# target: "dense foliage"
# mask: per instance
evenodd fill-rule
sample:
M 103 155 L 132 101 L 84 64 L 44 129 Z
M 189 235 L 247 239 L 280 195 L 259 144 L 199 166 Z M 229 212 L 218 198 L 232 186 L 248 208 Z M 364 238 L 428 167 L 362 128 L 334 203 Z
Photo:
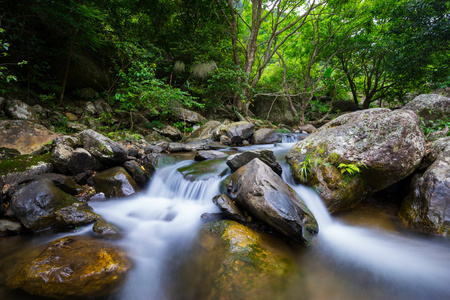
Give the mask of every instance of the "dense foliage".
M 267 1 L 259 0 L 114 0 L 89 1 L 85 0 L 1 0 L 2 12 L 0 21 L 0 47 L 2 54 L 0 65 L 1 93 L 21 92 L 29 99 L 40 99 L 62 104 L 76 97 L 78 90 L 88 87 L 94 89 L 117 109 L 129 111 L 149 108 L 156 117 L 170 114 L 174 105 L 210 110 L 223 105 L 233 105 L 237 110 L 247 113 L 253 99 L 261 96 L 288 99 L 291 111 L 301 123 L 307 122 L 317 112 L 322 116 L 331 112 L 334 101 L 348 100 L 363 108 L 405 100 L 405 94 L 422 92 L 435 87 L 446 87 L 450 81 L 450 6 L 448 1 L 390 0 Z M 320 96 L 325 97 L 326 103 L 316 101 Z

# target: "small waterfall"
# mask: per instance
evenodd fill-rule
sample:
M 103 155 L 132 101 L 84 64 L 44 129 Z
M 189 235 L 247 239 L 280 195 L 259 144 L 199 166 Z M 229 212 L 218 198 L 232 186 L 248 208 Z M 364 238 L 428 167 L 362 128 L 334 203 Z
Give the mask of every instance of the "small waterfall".
M 392 289 L 394 293 L 398 293 L 398 299 L 450 299 L 450 288 L 449 284 L 450 268 L 450 250 L 429 240 L 424 240 L 404 237 L 394 233 L 358 227 L 344 225 L 332 219 L 321 199 L 312 189 L 299 185 L 293 185 L 294 190 L 298 193 L 318 221 L 319 229 L 318 239 L 320 252 L 328 258 L 332 258 L 337 265 L 363 273 L 368 273 L 378 282 L 382 282 L 385 289 Z
M 212 196 L 219 194 L 218 185 L 221 179 L 217 176 L 204 181 L 188 181 L 176 170 L 190 162 L 181 162 L 174 165 L 158 170 L 146 193 L 135 197 L 92 203 L 93 208 L 106 219 L 112 221 L 124 231 L 125 237 L 120 243 L 127 248 L 135 262 L 135 267 L 130 273 L 124 288 L 114 299 L 132 299 L 136 300 L 159 299 L 167 299 L 165 284 L 169 281 L 165 272 L 177 263 L 173 258 L 170 262 L 166 261 L 175 253 L 182 252 L 179 249 L 186 245 L 196 236 L 201 220 L 200 216 L 205 212 L 217 212 L 218 208 L 211 202 Z M 178 257 L 181 261 L 183 257 Z
M 301 140 L 305 138 L 307 135 L 308 134 L 300 133 L 285 133 L 281 134 L 282 139 L 282 143 L 296 143 Z

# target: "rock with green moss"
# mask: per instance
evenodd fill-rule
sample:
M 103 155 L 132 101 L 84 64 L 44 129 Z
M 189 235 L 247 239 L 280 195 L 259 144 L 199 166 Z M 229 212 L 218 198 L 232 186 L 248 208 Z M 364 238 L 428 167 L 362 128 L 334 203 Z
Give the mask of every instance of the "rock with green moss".
M 121 144 L 117 142 L 113 141 L 105 136 L 95 131 L 89 129 L 89 130 L 82 131 L 79 135 L 83 145 L 83 148 L 89 152 L 93 156 L 102 162 L 109 165 L 122 165 L 126 161 L 127 155 L 127 149 Z
M 425 172 L 421 172 L 414 175 L 408 195 L 403 201 L 401 208 L 398 214 L 401 220 L 412 228 L 427 232 L 443 235 L 450 235 L 450 141 L 450 137 L 441 139 L 432 144 L 429 156 L 434 157 L 434 162 L 427 168 Z
M 192 142 L 196 140 L 206 140 L 204 139 L 214 140 L 214 135 L 218 133 L 217 132 L 219 128 L 222 124 L 220 122 L 216 121 L 208 121 L 208 122 L 204 124 L 200 127 L 191 133 L 187 140 L 188 142 Z
M 10 159 L 0 162 L 0 174 L 5 184 L 12 186 L 24 181 L 29 180 L 37 175 L 51 172 L 53 170 L 53 166 L 50 160 L 50 155 L 45 154 L 43 155 L 20 155 Z
M 43 251 L 15 266 L 8 275 L 6 284 L 9 288 L 22 290 L 32 295 L 57 299 L 65 299 L 69 298 L 88 299 L 108 296 L 118 290 L 126 275 L 132 266 L 131 261 L 121 249 L 104 241 L 92 238 L 79 236 L 68 236 L 56 240 L 49 244 Z
M 342 211 L 354 207 L 368 196 L 387 187 L 411 174 L 419 165 L 425 153 L 425 140 L 419 126 L 420 120 L 415 113 L 409 110 L 370 109 L 343 115 L 323 126 L 317 131 L 296 144 L 288 153 L 287 160 L 291 167 L 293 176 L 299 181 L 315 188 L 324 201 L 330 212 Z
M 183 176 L 187 180 L 193 181 L 198 180 L 207 180 L 213 177 L 220 177 L 225 175 L 229 171 L 224 158 L 220 159 L 214 159 L 202 161 L 188 166 L 178 168 L 178 170 Z
M 423 94 L 418 96 L 411 101 L 406 105 L 402 108 L 414 111 L 418 116 L 422 118 L 426 121 L 439 121 L 446 118 L 450 115 L 450 98 L 437 94 Z
M 10 206 L 14 214 L 26 228 L 32 231 L 37 231 L 53 227 L 56 223 L 56 218 L 55 211 L 63 207 L 68 206 L 75 202 L 76 198 L 68 194 L 57 188 L 51 180 L 45 179 L 33 181 L 21 188 L 12 195 Z
M 117 239 L 122 237 L 122 234 L 119 228 L 113 224 L 112 224 L 108 222 L 104 219 L 100 218 L 94 223 L 93 228 L 93 232 L 99 236 L 102 237 L 106 238 Z
M 196 270 L 196 261 L 190 262 L 187 267 L 191 273 L 193 268 L 203 276 L 196 276 L 202 279 L 197 282 L 192 282 L 183 290 L 187 295 L 195 293 L 200 299 L 289 299 L 289 287 L 295 277 L 297 287 L 303 283 L 295 276 L 298 271 L 291 250 L 281 241 L 266 233 L 258 232 L 248 227 L 233 221 L 223 220 L 205 224 L 200 234 L 197 255 L 199 262 L 202 266 L 201 270 Z M 204 289 L 209 286 L 213 287 L 210 289 Z
M 133 179 L 123 167 L 114 167 L 96 174 L 93 179 L 96 191 L 104 193 L 107 198 L 120 197 L 126 197 L 130 196 L 134 194 L 140 190 L 137 184 Z
M 309 245 L 312 241 L 313 236 L 318 232 L 318 225 L 313 215 L 291 187 L 290 187 L 269 167 L 257 158 L 256 158 L 236 171 L 226 179 L 224 184 L 221 184 L 221 192 L 226 194 L 236 203 L 238 207 L 249 215 L 265 223 L 283 235 L 295 242 L 305 245 Z

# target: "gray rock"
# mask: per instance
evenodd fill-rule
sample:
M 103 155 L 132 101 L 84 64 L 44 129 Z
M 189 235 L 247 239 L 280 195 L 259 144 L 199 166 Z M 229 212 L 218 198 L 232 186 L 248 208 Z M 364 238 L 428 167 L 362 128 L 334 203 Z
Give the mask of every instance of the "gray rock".
M 154 128 L 154 130 L 160 134 L 173 140 L 178 140 L 182 138 L 182 134 L 180 130 L 174 126 L 166 125 L 165 127 L 160 130 L 161 129 Z
M 226 158 L 228 155 L 223 152 L 212 150 L 201 150 L 196 152 L 194 159 L 196 161 L 202 161 L 211 159 Z
M 58 227 L 63 229 L 68 228 L 73 228 L 77 226 L 83 226 L 94 222 L 101 217 L 94 213 L 93 213 L 92 209 L 87 203 L 77 202 L 69 206 L 60 209 L 55 212 L 57 224 Z
M 219 132 L 220 135 L 224 135 L 231 139 L 232 144 L 238 144 L 242 142 L 242 141 L 250 138 L 253 134 L 254 130 L 254 126 L 252 123 L 244 121 L 240 121 L 242 122 L 234 122 L 227 126 L 224 125 L 220 127 Z
M 71 204 L 76 201 L 75 197 L 65 193 L 55 186 L 52 181 L 46 179 L 33 181 L 13 194 L 11 201 L 11 208 L 15 215 L 28 230 L 37 231 L 51 227 L 56 224 L 56 218 L 55 211 L 58 209 Z
M 312 241 L 313 235 L 318 232 L 318 226 L 314 217 L 295 192 L 270 168 L 260 160 L 256 158 L 240 169 L 232 174 L 221 186 L 221 192 L 226 194 L 243 210 L 253 217 L 267 224 L 285 236 L 298 243 L 309 245 Z
M 323 199 L 330 212 L 334 212 L 352 208 L 370 195 L 389 186 L 411 174 L 419 165 L 425 153 L 425 140 L 419 126 L 420 121 L 416 114 L 409 110 L 370 109 L 343 115 L 333 120 L 292 147 L 287 156 L 287 160 L 291 165 L 295 179 L 308 185 L 313 186 Z M 353 171 L 350 167 L 358 167 L 358 171 Z
M 413 228 L 423 231 L 444 235 L 450 235 L 450 141 L 450 137 L 439 140 L 431 146 L 431 150 L 432 154 L 435 158 L 434 162 L 430 165 L 424 173 L 417 173 L 413 178 L 410 190 L 406 198 L 403 200 L 401 208 L 398 214 L 402 221 Z
M 95 103 L 93 103 L 89 101 L 88 100 L 85 104 L 85 106 L 84 111 L 90 115 L 95 115 L 97 113 L 96 108 L 94 104 Z
M 93 232 L 102 237 L 106 238 L 117 239 L 122 237 L 122 235 L 119 228 L 116 226 L 108 222 L 105 219 L 101 218 L 94 223 L 93 228 Z
M 206 121 L 206 118 L 205 118 L 199 114 L 193 111 L 188 110 L 183 108 L 178 108 L 173 110 L 176 117 L 182 121 L 190 123 L 195 124 Z
M 5 185 L 14 186 L 20 183 L 33 179 L 37 175 L 45 173 L 53 172 L 53 164 L 51 163 L 48 155 L 35 156 L 29 155 L 20 155 L 20 156 L 0 162 L 0 175 Z
M 225 146 L 224 145 L 219 143 L 220 142 L 213 141 L 209 138 L 204 138 L 206 139 L 199 139 L 193 140 L 187 143 L 193 150 L 216 150 L 225 148 Z
M 118 197 L 126 197 L 130 196 L 134 194 L 140 190 L 136 183 L 133 179 L 126 171 L 123 167 L 115 167 L 96 174 L 93 178 L 96 191 L 99 192 L 103 192 L 107 198 Z
M 74 149 L 66 144 L 61 143 L 54 147 L 51 153 L 51 160 L 56 169 L 60 172 L 64 174 L 70 174 L 74 175 L 85 172 L 88 170 L 99 170 L 104 169 L 103 165 L 98 159 L 91 155 L 88 151 L 83 148 L 78 148 Z
M 19 100 L 18 100 L 12 99 L 14 100 L 8 100 L 5 107 L 5 111 L 6 113 L 10 118 L 26 120 L 34 123 L 38 123 L 40 122 L 35 109 L 34 108 Z
M 115 142 L 101 134 L 89 129 L 78 134 L 82 142 L 84 148 L 96 158 L 104 163 L 114 165 L 122 165 L 126 161 L 127 155 L 127 150 L 124 146 L 119 143 Z
M 254 159 L 257 158 L 267 165 L 276 173 L 281 176 L 282 172 L 282 167 L 278 162 L 272 151 L 267 149 L 263 149 L 261 150 L 246 151 L 244 152 L 231 155 L 228 157 L 226 162 L 227 164 L 233 172 L 245 165 Z
M 104 100 L 102 99 L 98 99 L 96 100 L 95 100 L 93 104 L 94 104 L 96 112 L 99 115 L 111 114 L 113 111 L 109 104 Z
M 167 150 L 171 153 L 180 152 L 187 152 L 192 151 L 192 149 L 189 145 L 181 143 L 169 143 L 169 146 Z
M 201 127 L 192 132 L 186 141 L 191 142 L 197 140 L 209 139 L 218 141 L 218 137 L 217 136 L 217 140 L 214 135 L 222 124 L 220 122 L 216 121 L 209 121 L 201 126 Z
M 226 194 L 222 194 L 215 196 L 213 199 L 213 203 L 220 208 L 221 212 L 223 213 L 226 218 L 236 221 L 240 223 L 246 223 L 247 221 L 245 215 L 236 205 Z
M 414 99 L 402 108 L 414 111 L 418 116 L 422 118 L 426 121 L 437 121 L 449 116 L 450 114 L 450 98 L 441 95 L 435 94 L 421 94 Z
M 276 130 L 267 128 L 256 130 L 252 138 L 252 143 L 255 144 L 270 144 L 277 143 L 281 141 L 281 136 Z
M 22 231 L 22 227 L 20 223 L 7 220 L 0 220 L 0 236 L 4 235 L 15 234 L 19 233 Z

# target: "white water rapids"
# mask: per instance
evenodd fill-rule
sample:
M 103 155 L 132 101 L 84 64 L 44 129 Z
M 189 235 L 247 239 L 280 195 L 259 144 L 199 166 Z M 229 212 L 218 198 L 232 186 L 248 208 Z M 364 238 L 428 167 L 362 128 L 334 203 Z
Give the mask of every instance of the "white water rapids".
M 197 234 L 201 221 L 200 217 L 203 213 L 219 212 L 210 199 L 219 193 L 218 185 L 222 178 L 217 175 L 206 180 L 192 181 L 185 180 L 177 169 L 194 161 L 184 161 L 158 170 L 146 192 L 134 197 L 101 202 L 90 202 L 96 212 L 122 229 L 125 237 L 120 243 L 128 249 L 135 262 L 135 267 L 131 272 L 123 289 L 114 299 L 172 299 L 166 292 L 167 282 L 171 280 L 169 266 L 175 264 L 173 253 L 182 253 Z M 293 183 L 289 170 L 284 161 L 284 156 L 293 144 L 283 144 L 246 147 L 245 150 L 267 148 L 273 150 L 279 161 L 283 166 L 283 178 L 293 187 L 315 216 L 319 224 L 320 231 L 311 251 L 318 252 L 319 259 L 329 259 L 334 267 L 341 268 L 343 273 L 364 273 L 387 289 L 392 289 L 396 299 L 450 299 L 450 250 L 447 244 L 437 244 L 430 240 L 404 237 L 394 233 L 346 225 L 336 221 L 329 215 L 317 194 L 308 188 Z M 361 295 L 355 295 L 353 299 L 360 299 Z M 328 300 L 313 297 L 312 300 Z

